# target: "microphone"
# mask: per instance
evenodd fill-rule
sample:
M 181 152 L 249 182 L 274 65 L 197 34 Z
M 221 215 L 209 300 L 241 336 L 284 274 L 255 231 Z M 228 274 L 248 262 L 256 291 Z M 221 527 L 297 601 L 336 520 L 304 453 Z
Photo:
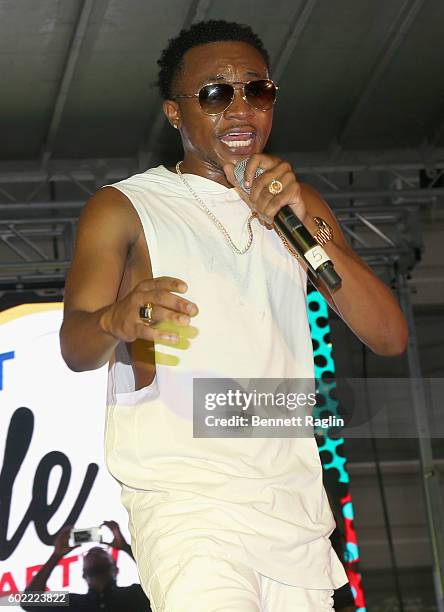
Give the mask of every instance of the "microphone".
M 304 259 L 308 266 L 309 271 L 323 282 L 327 289 L 330 291 L 337 289 L 341 286 L 342 280 L 335 270 L 333 263 L 323 248 L 317 242 L 308 230 L 293 211 L 289 205 L 285 205 L 279 211 L 275 217 L 274 222 L 274 226 L 281 231 L 288 242 Z M 236 164 L 234 168 L 234 174 L 237 181 L 241 187 L 245 192 L 250 193 L 251 189 L 246 187 L 244 181 L 245 168 L 249 159 L 243 159 Z M 254 179 L 264 172 L 263 168 L 257 168 Z

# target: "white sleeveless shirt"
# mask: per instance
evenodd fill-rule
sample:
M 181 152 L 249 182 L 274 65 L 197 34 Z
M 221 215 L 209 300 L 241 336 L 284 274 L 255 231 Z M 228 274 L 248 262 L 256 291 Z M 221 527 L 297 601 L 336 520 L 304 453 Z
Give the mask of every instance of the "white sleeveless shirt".
M 156 377 L 151 385 L 136 391 L 132 368 L 124 342 L 117 347 L 109 369 L 106 434 L 106 460 L 111 474 L 128 488 L 153 491 L 147 540 L 151 556 L 160 558 L 170 550 L 195 551 L 238 559 L 270 578 L 307 588 L 337 588 L 348 580 L 328 538 L 335 525 L 322 483 L 322 470 L 315 438 L 193 438 L 193 378 L 314 378 L 314 366 L 306 303 L 306 274 L 283 245 L 276 233 L 253 221 L 254 240 L 250 249 L 243 255 L 235 254 L 222 234 L 176 175 L 161 165 L 112 185 L 128 197 L 140 217 L 150 255 L 153 277 L 174 276 L 186 282 L 189 289 L 184 296 L 198 305 L 199 314 L 191 320 L 190 336 L 174 346 L 155 344 Z M 251 210 L 236 192 L 206 178 L 185 173 L 187 181 L 226 228 L 235 244 L 242 249 L 248 240 L 247 221 Z

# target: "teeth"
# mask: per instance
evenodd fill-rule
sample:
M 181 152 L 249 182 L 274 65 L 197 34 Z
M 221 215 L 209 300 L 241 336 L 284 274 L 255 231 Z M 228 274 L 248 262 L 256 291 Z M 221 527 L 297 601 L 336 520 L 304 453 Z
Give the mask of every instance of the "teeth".
M 249 138 L 251 139 L 241 141 L 243 140 L 227 141 L 222 139 L 222 142 L 231 148 L 234 148 L 247 147 L 251 145 L 253 141 L 253 139 Z

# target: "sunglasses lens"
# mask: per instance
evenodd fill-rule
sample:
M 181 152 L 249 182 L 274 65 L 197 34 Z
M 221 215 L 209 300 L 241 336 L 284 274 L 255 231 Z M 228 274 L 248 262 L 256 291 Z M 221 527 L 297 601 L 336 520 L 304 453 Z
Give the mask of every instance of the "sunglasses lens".
M 221 83 L 219 84 L 213 84 L 204 86 L 199 93 L 199 102 L 202 109 L 205 113 L 212 115 L 224 112 L 231 102 L 233 97 L 233 85 Z
M 245 87 L 245 95 L 250 105 L 259 110 L 267 110 L 271 109 L 276 99 L 276 87 L 272 81 L 268 80 L 256 80 L 248 83 Z

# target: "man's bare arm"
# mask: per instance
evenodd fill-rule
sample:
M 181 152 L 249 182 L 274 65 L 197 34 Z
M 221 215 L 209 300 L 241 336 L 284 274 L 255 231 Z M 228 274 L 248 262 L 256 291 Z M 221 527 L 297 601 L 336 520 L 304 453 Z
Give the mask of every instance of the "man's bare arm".
M 316 279 L 316 286 L 332 307 L 362 341 L 377 354 L 388 356 L 402 354 L 406 347 L 408 335 L 408 327 L 399 305 L 388 287 L 384 284 L 349 246 L 330 208 L 312 187 L 298 182 L 291 165 L 279 158 L 264 154 L 256 154 L 248 159 L 244 175 L 244 184 L 252 187 L 248 195 L 238 183 L 234 174 L 234 164 L 228 163 L 223 167 L 229 182 L 236 187 L 238 193 L 257 214 L 262 223 L 271 229 L 274 218 L 280 209 L 289 203 L 298 217 L 313 235 L 319 230 L 312 216 L 321 216 L 333 227 L 334 239 L 323 247 L 334 263 L 337 272 L 342 279 L 342 287 L 331 295 Z M 277 194 L 271 194 L 269 188 L 271 182 L 277 178 L 282 185 L 282 190 Z M 308 269 L 303 260 L 299 257 L 299 263 L 303 268 Z M 256 174 L 259 168 L 263 171 Z
M 327 242 L 324 248 L 334 263 L 336 270 L 342 279 L 342 287 L 331 295 L 318 280 L 315 284 L 330 305 L 358 337 L 377 354 L 388 356 L 398 355 L 404 352 L 408 336 L 408 327 L 398 304 L 390 289 L 384 284 L 348 245 L 337 221 L 329 207 L 312 187 L 302 183 L 301 194 L 308 213 L 304 222 L 311 233 L 316 234 L 318 227 L 311 217 L 319 216 L 325 219 L 333 229 L 334 240 Z
M 141 226 L 136 212 L 126 197 L 114 188 L 105 188 L 97 193 L 87 204 L 82 212 L 77 234 L 75 253 L 66 282 L 64 304 L 64 320 L 60 332 L 60 339 L 63 358 L 69 367 L 75 371 L 92 370 L 100 367 L 108 361 L 119 341 L 131 342 L 139 338 L 150 341 L 159 340 L 175 343 L 178 339 L 177 334 L 163 332 L 142 322 L 138 313 L 141 305 L 148 302 L 154 304 L 153 315 L 154 321 L 171 320 L 180 325 L 188 325 L 190 316 L 197 314 L 197 306 L 171 292 L 182 293 L 187 290 L 186 284 L 178 279 L 167 277 L 152 279 L 147 269 L 147 279 L 140 283 L 121 299 L 117 300 L 129 251 L 139 236 Z
M 129 206 L 124 204 L 125 196 L 114 189 L 106 188 L 97 193 L 85 206 L 80 217 L 73 260 L 66 280 L 64 302 L 64 319 L 60 334 L 61 349 L 63 357 L 70 368 L 77 371 L 95 369 L 107 362 L 119 340 L 103 329 L 102 317 L 116 300 L 124 269 L 127 255 L 131 245 L 137 238 L 137 224 L 132 217 Z

